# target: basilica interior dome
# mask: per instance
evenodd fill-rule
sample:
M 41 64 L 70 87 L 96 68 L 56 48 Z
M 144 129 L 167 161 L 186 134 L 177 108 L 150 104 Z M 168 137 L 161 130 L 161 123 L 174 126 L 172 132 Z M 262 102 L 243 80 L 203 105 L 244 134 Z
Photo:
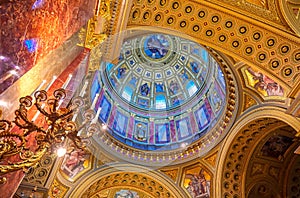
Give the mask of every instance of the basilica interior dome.
M 133 148 L 149 151 L 161 151 L 172 150 L 184 147 L 198 140 L 216 124 L 225 107 L 226 89 L 225 79 L 222 71 L 214 57 L 202 46 L 192 41 L 182 38 L 165 34 L 152 33 L 138 36 L 128 39 L 124 42 L 117 63 L 102 62 L 100 70 L 95 75 L 90 96 L 92 100 L 98 92 L 100 96 L 96 110 L 101 106 L 100 121 L 108 125 L 108 132 L 119 141 Z

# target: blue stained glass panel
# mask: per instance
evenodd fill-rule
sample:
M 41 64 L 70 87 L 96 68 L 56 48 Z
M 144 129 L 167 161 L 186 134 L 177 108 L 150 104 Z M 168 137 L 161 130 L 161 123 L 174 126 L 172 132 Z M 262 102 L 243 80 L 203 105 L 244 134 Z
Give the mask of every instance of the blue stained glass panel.
M 204 104 L 203 106 L 202 106 L 196 111 L 195 112 L 195 117 L 200 131 L 206 126 L 209 124 L 210 120 L 210 116 Z
M 160 144 L 161 143 L 166 143 L 170 142 L 170 137 L 169 124 L 167 123 L 163 123 L 165 124 L 157 124 L 155 125 L 155 129 L 156 143 Z
M 113 127 L 113 129 L 121 135 L 124 136 L 126 135 L 126 133 L 128 122 L 128 117 L 127 117 L 119 112 L 117 110 L 116 116 L 114 120 Z
M 103 122 L 107 122 L 111 109 L 111 103 L 105 98 L 107 97 L 103 97 L 103 98 L 100 105 L 101 108 L 100 117 Z
M 184 139 L 186 138 L 191 135 L 192 135 L 191 132 L 189 121 L 189 119 L 188 118 L 184 118 L 180 120 L 177 120 L 176 123 L 176 127 L 178 134 L 179 141 L 180 140 Z
M 156 109 L 165 109 L 166 107 L 166 99 L 164 95 L 157 95 L 156 98 Z

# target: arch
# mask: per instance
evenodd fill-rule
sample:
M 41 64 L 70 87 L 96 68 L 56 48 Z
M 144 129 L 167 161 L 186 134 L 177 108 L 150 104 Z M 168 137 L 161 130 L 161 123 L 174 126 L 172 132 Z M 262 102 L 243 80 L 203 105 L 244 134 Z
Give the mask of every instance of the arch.
M 263 137 L 265 137 L 269 132 L 276 128 L 287 125 L 291 126 L 296 131 L 300 131 L 300 121 L 296 118 L 285 113 L 283 109 L 276 107 L 260 107 L 244 114 L 239 120 L 239 122 L 234 125 L 226 138 L 220 150 L 220 156 L 215 178 L 216 189 L 222 189 L 216 193 L 216 197 L 223 197 L 227 195 L 229 191 L 233 191 L 237 197 L 246 197 L 240 193 L 245 189 L 245 178 L 243 173 L 248 166 L 248 160 L 252 155 L 254 149 Z
M 99 169 L 86 176 L 81 183 L 81 185 L 72 192 L 69 196 L 72 197 L 91 197 L 96 193 L 102 190 L 119 186 L 120 187 L 124 186 L 125 187 L 138 188 L 142 191 L 155 197 L 187 197 L 186 193 L 169 178 L 157 171 L 144 167 L 131 164 L 119 163 L 114 163 Z

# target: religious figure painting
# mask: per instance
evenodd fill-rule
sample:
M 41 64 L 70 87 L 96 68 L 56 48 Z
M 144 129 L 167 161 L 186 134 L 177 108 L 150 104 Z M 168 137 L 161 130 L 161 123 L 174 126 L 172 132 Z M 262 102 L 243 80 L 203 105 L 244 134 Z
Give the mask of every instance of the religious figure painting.
M 199 166 L 194 168 L 186 170 L 185 172 L 184 183 L 184 187 L 188 192 L 192 198 L 209 198 L 210 196 L 210 186 L 211 176 L 201 167 Z
M 141 95 L 145 96 L 149 96 L 148 95 L 150 92 L 150 87 L 147 82 L 143 84 L 140 86 L 140 91 Z
M 67 153 L 64 157 L 64 159 L 61 166 L 61 171 L 68 177 L 66 178 L 72 181 L 77 177 L 75 176 L 79 176 L 81 172 L 82 172 L 89 167 L 91 154 L 86 151 L 83 150 L 75 147 L 74 145 L 73 145 L 69 147 Z
M 178 82 L 174 81 L 176 80 L 171 80 L 169 83 L 169 91 L 171 95 L 177 94 L 178 93 L 180 88 Z
M 261 150 L 262 157 L 263 156 L 265 156 L 275 158 L 279 160 L 282 159 L 283 155 L 293 142 L 293 138 L 282 135 L 275 135 L 271 137 L 270 137 L 266 143 L 263 146 Z
M 185 80 L 187 80 L 191 77 L 190 76 L 186 70 L 184 68 L 180 73 L 180 75 L 179 76 L 183 83 L 187 81 Z
M 137 102 L 139 106 L 143 107 L 146 108 L 144 107 L 149 107 L 149 100 L 141 98 L 138 98 L 138 102 Z
M 156 124 L 155 127 L 156 143 L 166 143 L 170 141 L 170 137 L 169 124 L 167 123 L 163 123 L 165 124 Z
M 131 190 L 127 190 L 123 189 L 117 192 L 116 193 L 114 197 L 115 198 L 139 198 L 139 196 L 137 192 Z
M 158 34 L 154 34 L 147 37 L 144 43 L 144 50 L 145 54 L 154 59 L 159 59 L 164 57 L 168 52 L 170 44 L 168 40 L 164 35 Z
M 138 77 L 134 76 L 132 76 L 130 81 L 129 82 L 131 85 L 136 86 L 138 79 Z
M 107 100 L 108 99 L 104 96 L 100 104 L 101 108 L 100 117 L 101 118 L 103 122 L 107 122 L 111 109 L 111 103 Z
M 248 80 L 248 84 L 255 89 L 264 96 L 283 96 L 284 94 L 283 88 L 276 82 L 267 76 L 260 72 L 256 71 L 249 67 L 245 70 L 245 74 L 246 74 Z
M 148 124 L 144 122 L 136 121 L 135 120 L 134 136 L 134 137 L 136 140 L 145 142 L 147 139 L 148 128 Z
M 127 66 L 123 65 L 122 65 L 119 67 L 118 68 L 116 72 L 116 77 L 119 79 L 123 78 L 126 74 L 128 70 Z
M 155 83 L 155 89 L 156 93 L 163 92 L 164 92 L 164 84 L 162 83 Z
M 116 116 L 115 120 L 114 118 L 113 128 L 115 131 L 124 136 L 125 136 L 128 123 L 128 117 L 127 117 L 119 112 L 120 111 L 117 111 Z
M 219 112 L 220 108 L 221 109 L 224 98 L 223 97 L 220 93 L 218 89 L 216 89 L 216 86 L 213 86 L 213 87 L 207 96 L 208 96 L 209 101 L 213 110 L 215 113 Z
M 176 96 L 172 98 L 171 97 L 172 106 L 178 106 L 183 100 L 183 96 L 181 95 L 177 96 Z
M 187 117 L 176 121 L 176 127 L 178 134 L 179 141 L 180 140 L 186 138 L 191 135 L 191 132 L 189 120 Z
M 195 61 L 190 61 L 189 64 L 192 71 L 197 74 L 199 73 L 200 69 L 199 63 Z

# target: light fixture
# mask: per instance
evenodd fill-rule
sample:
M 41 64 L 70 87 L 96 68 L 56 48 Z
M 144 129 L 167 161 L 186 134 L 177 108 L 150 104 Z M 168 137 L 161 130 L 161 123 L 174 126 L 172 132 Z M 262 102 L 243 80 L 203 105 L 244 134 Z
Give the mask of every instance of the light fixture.
M 63 103 L 62 102 L 66 95 L 65 90 L 62 88 L 53 91 L 53 96 L 48 98 L 48 93 L 44 90 L 34 92 L 34 98 L 30 96 L 23 97 L 19 99 L 19 107 L 15 112 L 15 119 L 12 121 L 4 120 L 0 120 L 0 176 L 6 173 L 22 169 L 24 171 L 34 166 L 38 163 L 45 153 L 58 151 L 60 156 L 66 153 L 66 148 L 59 148 L 63 145 L 66 145 L 66 141 L 72 141 L 76 148 L 85 149 L 84 139 L 90 136 L 90 134 L 99 131 L 97 123 L 91 123 L 95 116 L 95 112 L 91 109 L 85 110 L 81 110 L 84 103 L 82 97 L 75 97 L 69 105 L 65 107 L 61 107 Z M 83 116 L 83 123 L 78 127 L 75 122 L 74 115 L 78 115 L 80 109 Z M 36 109 L 36 115 L 31 114 Z M 83 131 L 85 132 L 78 133 L 78 132 Z

